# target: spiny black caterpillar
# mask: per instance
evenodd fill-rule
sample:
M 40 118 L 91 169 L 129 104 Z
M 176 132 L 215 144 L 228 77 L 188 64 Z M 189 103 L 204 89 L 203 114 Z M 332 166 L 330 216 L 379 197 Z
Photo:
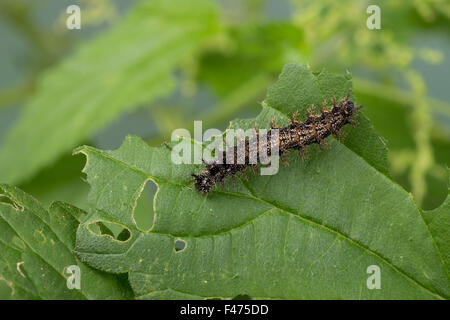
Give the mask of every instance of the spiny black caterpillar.
M 293 149 L 299 151 L 300 155 L 304 154 L 305 148 L 311 144 L 316 143 L 323 147 L 326 143 L 325 138 L 333 134 L 338 137 L 341 129 L 345 124 L 358 125 L 353 119 L 357 111 L 363 107 L 355 107 L 348 95 L 338 103 L 333 99 L 333 107 L 328 111 L 325 104 L 320 115 L 313 114 L 313 107 L 307 111 L 307 119 L 303 122 L 297 121 L 298 111 L 291 116 L 291 124 L 280 128 L 275 125 L 274 120 L 272 120 L 270 128 L 279 130 L 278 141 L 278 146 L 281 159 L 283 160 L 287 152 Z M 245 146 L 245 160 L 242 164 L 234 163 L 226 163 L 226 153 L 230 152 L 234 154 L 234 159 L 237 159 L 237 146 L 229 147 L 221 154 L 223 161 L 220 162 L 206 163 L 206 169 L 198 175 L 192 174 L 196 190 L 201 193 L 208 193 L 213 187 L 218 182 L 222 183 L 227 176 L 233 176 L 237 173 L 242 172 L 248 167 L 255 169 L 260 160 L 260 155 L 263 151 L 269 156 L 272 150 L 270 140 L 271 131 L 267 131 L 267 143 L 260 145 L 259 132 L 256 132 L 256 138 L 251 142 L 247 139 L 244 140 Z M 258 159 L 256 164 L 250 161 L 250 143 L 257 143 L 256 147 Z

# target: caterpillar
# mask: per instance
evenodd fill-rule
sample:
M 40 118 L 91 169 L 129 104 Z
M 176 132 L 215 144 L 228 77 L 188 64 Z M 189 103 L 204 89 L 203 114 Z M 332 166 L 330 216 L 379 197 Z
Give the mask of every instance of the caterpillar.
M 297 150 L 302 157 L 307 146 L 316 143 L 323 147 L 326 143 L 325 138 L 331 135 L 339 137 L 342 127 L 348 124 L 356 126 L 357 122 L 353 119 L 357 112 L 362 106 L 356 107 L 348 96 L 336 103 L 335 99 L 332 100 L 333 107 L 328 111 L 326 105 L 324 105 L 320 114 L 313 114 L 314 106 L 307 111 L 305 122 L 301 122 L 297 120 L 298 116 L 298 111 L 291 116 L 291 123 L 284 127 L 277 127 L 274 120 L 271 121 L 270 128 L 278 130 L 278 141 L 275 142 L 279 150 L 280 158 L 285 162 L 284 156 L 291 150 Z M 234 159 L 237 159 L 238 150 L 238 146 L 229 147 L 217 157 L 223 161 L 217 161 L 210 163 L 205 162 L 206 166 L 205 170 L 199 174 L 192 174 L 194 184 L 195 188 L 199 193 L 206 194 L 218 183 L 224 183 L 225 178 L 229 176 L 233 176 L 244 171 L 248 167 L 254 169 L 261 161 L 260 156 L 264 151 L 267 155 L 271 154 L 272 147 L 270 137 L 272 131 L 267 131 L 267 144 L 260 143 L 260 134 L 256 131 L 256 138 L 251 141 L 248 138 L 243 141 L 244 145 L 244 161 L 232 163 L 226 162 L 226 155 L 228 151 L 234 154 Z M 250 147 L 256 147 L 257 155 L 257 163 L 250 161 Z

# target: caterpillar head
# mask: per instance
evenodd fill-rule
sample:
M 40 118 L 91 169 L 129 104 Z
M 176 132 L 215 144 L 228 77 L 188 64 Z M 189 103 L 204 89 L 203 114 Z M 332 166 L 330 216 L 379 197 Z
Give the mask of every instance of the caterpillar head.
M 355 106 L 353 102 L 347 98 L 346 98 L 340 102 L 340 106 L 339 106 L 341 110 L 345 116 L 350 117 L 354 114 L 356 110 Z

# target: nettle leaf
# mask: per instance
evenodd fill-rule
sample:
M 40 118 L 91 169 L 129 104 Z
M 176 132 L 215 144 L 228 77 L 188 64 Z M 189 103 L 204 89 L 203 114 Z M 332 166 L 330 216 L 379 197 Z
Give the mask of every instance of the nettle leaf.
M 11 299 L 124 299 L 132 297 L 132 293 L 126 281 L 117 276 L 98 271 L 84 264 L 74 255 L 75 237 L 80 217 L 86 213 L 68 204 L 57 202 L 53 203 L 48 210 L 44 209 L 39 202 L 24 192 L 17 188 L 1 184 L 0 192 L 0 278 L 11 288 Z M 67 280 L 70 276 L 70 266 L 78 266 L 80 271 L 80 290 L 67 288 Z
M 87 138 L 127 110 L 138 107 L 141 103 L 148 103 L 171 92 L 174 86 L 173 72 L 182 59 L 196 51 L 207 38 L 217 31 L 216 9 L 210 1 L 204 0 L 175 1 L 157 0 L 145 0 L 140 3 L 119 23 L 110 30 L 84 45 L 72 56 L 47 72 L 39 82 L 36 93 L 25 107 L 18 122 L 8 135 L 0 152 L 0 174 L 3 182 L 14 184 L 21 182 L 49 163 Z
M 202 170 L 200 165 L 176 165 L 171 162 L 170 151 L 167 147 L 152 148 L 137 137 L 129 136 L 117 151 L 104 151 L 85 146 L 75 151 L 86 155 L 87 163 L 84 171 L 91 186 L 90 201 L 95 209 L 78 228 L 76 250 L 80 258 L 88 264 L 101 270 L 114 273 L 128 272 L 131 285 L 138 298 L 231 298 L 244 293 L 254 298 L 315 299 L 425 299 L 448 298 L 450 285 L 444 252 L 438 248 L 445 242 L 426 222 L 410 195 L 386 175 L 386 146 L 366 118 L 360 114 L 360 126 L 350 129 L 344 144 L 330 137 L 328 150 L 321 152 L 318 148 L 310 147 L 308 159 L 302 161 L 292 152 L 289 166 L 282 166 L 275 176 L 250 175 L 248 180 L 228 181 L 205 196 L 194 191 L 190 174 Z M 247 127 L 257 122 L 260 128 L 267 127 L 271 118 L 275 117 L 281 125 L 294 110 L 305 111 L 310 105 L 344 97 L 352 89 L 350 76 L 334 76 L 325 71 L 314 73 L 293 63 L 285 67 L 277 83 L 270 88 L 258 119 L 233 121 L 233 126 Z M 140 230 L 132 218 L 136 202 L 149 179 L 159 186 L 154 201 L 154 221 L 150 230 Z M 119 239 L 93 233 L 89 228 L 99 222 L 119 224 L 129 236 Z M 369 289 L 367 283 L 374 265 L 380 268 L 381 289 Z M 448 222 L 448 210 L 443 210 L 442 219 Z

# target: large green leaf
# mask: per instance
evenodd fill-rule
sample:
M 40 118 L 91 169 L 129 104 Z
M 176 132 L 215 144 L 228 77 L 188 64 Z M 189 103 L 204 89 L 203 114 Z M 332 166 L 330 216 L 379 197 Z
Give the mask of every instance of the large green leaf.
M 290 163 L 273 176 L 250 175 L 249 180 L 227 181 L 224 188 L 218 187 L 205 197 L 193 189 L 190 174 L 202 169 L 195 165 L 174 165 L 170 159 L 170 149 L 150 147 L 137 137 L 129 136 L 118 151 L 103 151 L 86 146 L 75 151 L 87 155 L 85 171 L 91 190 L 89 199 L 94 209 L 78 229 L 76 250 L 80 258 L 93 267 L 112 273 L 128 272 L 131 285 L 138 298 L 231 298 L 240 294 L 247 294 L 254 298 L 321 299 L 392 299 L 397 298 L 420 299 L 449 298 L 450 284 L 444 256 L 439 248 L 442 242 L 425 222 L 422 214 L 409 194 L 391 180 L 386 173 L 386 147 L 364 116 L 360 114 L 358 127 L 350 129 L 344 144 L 329 138 L 330 147 L 324 153 L 311 146 L 307 160 L 301 160 L 291 153 Z M 270 88 L 258 119 L 233 122 L 233 126 L 246 127 L 256 122 L 263 128 L 273 116 L 282 124 L 294 110 L 304 111 L 312 104 L 320 104 L 324 100 L 339 99 L 351 92 L 350 76 L 334 76 L 325 71 L 315 73 L 292 64 L 285 67 L 277 83 Z M 148 180 L 153 180 L 159 188 L 155 198 L 153 227 L 149 230 L 140 230 L 134 222 L 133 213 L 136 202 Z M 130 238 L 119 240 L 91 232 L 89 226 L 100 221 L 117 223 L 130 231 Z M 368 289 L 367 267 L 377 264 L 381 271 L 381 289 Z M 443 210 L 442 219 L 448 222 L 448 210 Z M 178 250 L 180 241 L 186 244 L 184 250 Z
M 167 94 L 173 87 L 172 73 L 181 60 L 194 52 L 205 39 L 217 30 L 214 6 L 208 0 L 181 0 L 177 1 L 155 0 L 146 0 L 138 4 L 126 18 L 104 34 L 84 45 L 71 57 L 47 72 L 41 79 L 36 92 L 24 109 L 18 122 L 9 134 L 0 152 L 0 176 L 3 182 L 16 184 L 22 181 L 78 144 L 126 110 L 133 108 Z
M 52 204 L 49 210 L 45 210 L 38 201 L 17 188 L 0 184 L 0 279 L 10 287 L 12 299 L 123 299 L 130 298 L 132 294 L 127 283 L 121 278 L 92 269 L 78 260 L 73 253 L 76 231 L 79 223 L 78 219 L 85 213 L 70 205 L 58 202 Z M 74 265 L 79 266 L 81 276 L 81 289 L 68 289 L 67 282 L 69 275 L 67 268 Z

